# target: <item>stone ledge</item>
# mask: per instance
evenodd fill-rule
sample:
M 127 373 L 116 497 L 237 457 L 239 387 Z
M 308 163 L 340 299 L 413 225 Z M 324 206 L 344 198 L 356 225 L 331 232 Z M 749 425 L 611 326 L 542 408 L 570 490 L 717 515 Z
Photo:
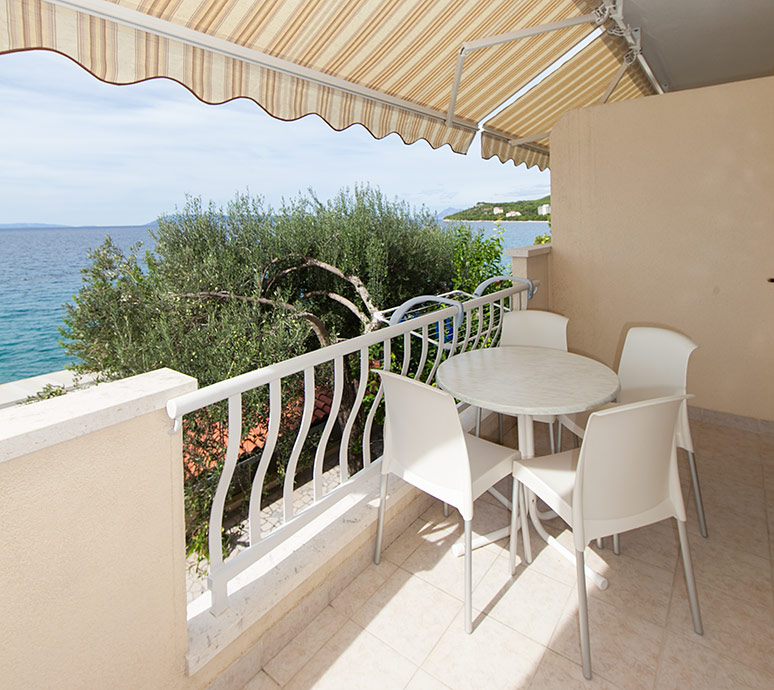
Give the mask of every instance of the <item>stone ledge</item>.
M 551 243 L 545 243 L 547 244 L 534 245 L 522 247 L 505 249 L 504 254 L 505 256 L 514 258 L 529 258 L 545 254 L 549 254 L 551 251 Z
M 36 376 L 0 384 L 0 409 L 18 404 L 37 394 L 47 385 L 62 387 L 68 391 L 85 387 L 95 382 L 97 378 L 97 374 L 88 374 L 77 376 L 69 370 L 60 370 Z
M 31 404 L 0 409 L 0 462 L 52 446 L 151 412 L 164 409 L 167 401 L 171 398 L 195 390 L 197 386 L 196 379 L 164 367 L 158 370 L 81 390 Z

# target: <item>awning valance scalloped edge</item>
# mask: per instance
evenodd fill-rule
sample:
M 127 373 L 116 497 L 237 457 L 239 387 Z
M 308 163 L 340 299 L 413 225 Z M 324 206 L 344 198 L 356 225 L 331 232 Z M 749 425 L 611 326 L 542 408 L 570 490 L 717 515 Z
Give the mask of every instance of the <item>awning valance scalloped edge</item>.
M 475 135 L 474 127 L 448 126 L 445 121 L 340 90 L 106 20 L 40 0 L 0 0 L 5 16 L 0 15 L 0 53 L 39 49 L 54 51 L 70 58 L 97 78 L 110 84 L 125 85 L 156 78 L 166 78 L 180 83 L 206 104 L 219 104 L 238 98 L 248 98 L 263 108 L 269 115 L 282 120 L 295 120 L 310 114 L 316 114 L 337 131 L 361 123 L 377 140 L 396 132 L 407 145 L 424 138 L 434 149 L 447 144 L 457 153 L 466 153 Z

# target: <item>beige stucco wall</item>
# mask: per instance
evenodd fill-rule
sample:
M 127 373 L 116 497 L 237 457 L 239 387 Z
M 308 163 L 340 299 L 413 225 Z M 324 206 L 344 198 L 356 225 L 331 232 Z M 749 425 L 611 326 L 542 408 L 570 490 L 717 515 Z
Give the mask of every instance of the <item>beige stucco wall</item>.
M 187 646 L 181 443 L 180 434 L 170 434 L 171 423 L 164 410 L 165 400 L 195 388 L 195 380 L 167 369 L 28 406 L 0 411 L 0 605 L 3 623 L 0 659 L 0 686 L 10 688 L 177 688 L 191 685 L 184 672 Z
M 659 325 L 682 331 L 701 345 L 690 363 L 689 387 L 697 407 L 774 421 L 774 284 L 767 281 L 774 276 L 774 77 L 572 111 L 556 125 L 551 137 L 552 201 L 551 308 L 569 317 L 569 348 L 617 365 L 626 328 L 639 324 Z

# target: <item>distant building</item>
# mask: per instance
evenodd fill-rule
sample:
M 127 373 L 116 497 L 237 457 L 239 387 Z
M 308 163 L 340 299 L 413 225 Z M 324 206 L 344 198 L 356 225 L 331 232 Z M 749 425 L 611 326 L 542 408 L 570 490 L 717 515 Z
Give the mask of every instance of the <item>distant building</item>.
M 550 204 L 545 204 L 538 207 L 537 210 L 538 215 L 549 215 L 551 212 L 551 208 Z
M 520 213 L 522 212 L 517 211 L 509 211 L 505 214 L 507 218 L 508 217 L 514 217 L 523 215 Z
M 503 213 L 504 209 L 501 207 L 494 206 L 492 210 L 492 213 L 496 215 L 501 214 Z

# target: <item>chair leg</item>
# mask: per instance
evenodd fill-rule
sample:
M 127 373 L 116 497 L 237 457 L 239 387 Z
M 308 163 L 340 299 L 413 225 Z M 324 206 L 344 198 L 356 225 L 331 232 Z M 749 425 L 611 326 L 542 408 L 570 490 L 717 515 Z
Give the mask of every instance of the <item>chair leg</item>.
M 377 566 L 380 563 L 383 533 L 385 506 L 386 502 L 387 484 L 388 474 L 381 474 L 380 493 L 380 497 L 378 510 L 377 531 L 374 558 L 374 562 Z
M 561 452 L 562 446 L 562 428 L 563 426 L 557 418 L 556 439 L 556 447 L 559 453 Z
M 550 422 L 548 426 L 549 426 L 549 437 L 550 451 L 552 454 L 557 452 L 556 446 L 555 435 L 554 422 Z
M 482 408 L 478 407 L 476 409 L 476 416 L 475 435 L 480 438 L 480 429 L 482 412 Z
M 448 504 L 444 502 L 443 505 L 443 514 L 445 518 L 448 518 L 449 516 L 450 511 L 449 506 Z
M 700 531 L 703 537 L 708 537 L 708 533 L 698 475 L 695 457 L 695 453 L 688 450 L 688 457 L 694 495 L 696 505 Z
M 472 520 L 465 520 L 464 525 L 465 559 L 464 567 L 465 571 L 464 577 L 465 595 L 465 632 L 469 634 L 472 633 Z
M 613 552 L 616 556 L 620 555 L 620 535 L 618 534 L 614 534 L 613 537 Z
M 522 536 L 525 560 L 528 564 L 532 562 L 531 545 L 529 533 L 528 519 L 529 501 L 529 495 L 527 487 L 522 484 L 520 494 L 520 509 Z
M 579 627 L 579 632 L 583 674 L 585 678 L 590 680 L 592 677 L 591 664 L 588 604 L 585 576 L 585 569 L 584 552 L 576 550 L 576 564 L 578 599 Z
M 678 529 L 686 583 L 693 621 L 694 629 L 697 634 L 703 635 L 703 628 L 695 581 L 686 528 L 684 521 L 677 520 Z
M 596 540 L 596 544 L 598 549 L 603 549 L 604 547 L 604 542 L 602 537 L 598 537 Z
M 521 512 L 520 487 L 520 483 L 513 477 L 512 485 L 511 514 L 509 544 L 509 571 L 512 576 L 515 573 L 517 549 L 517 537 L 518 521 Z

